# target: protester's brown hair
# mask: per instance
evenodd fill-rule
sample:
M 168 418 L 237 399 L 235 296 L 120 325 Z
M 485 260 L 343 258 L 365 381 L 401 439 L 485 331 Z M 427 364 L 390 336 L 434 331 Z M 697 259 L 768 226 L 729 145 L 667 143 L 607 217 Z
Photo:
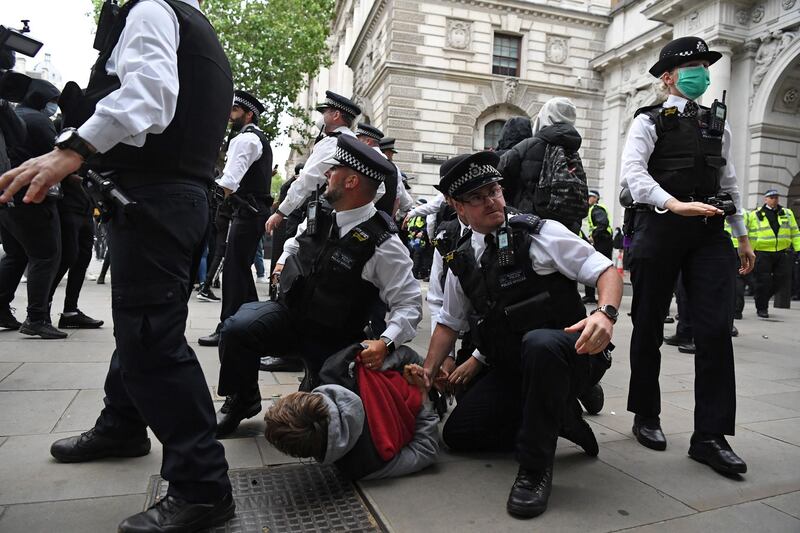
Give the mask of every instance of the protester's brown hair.
M 329 413 L 324 398 L 319 394 L 304 392 L 294 392 L 278 399 L 265 415 L 266 426 L 265 435 L 266 440 L 271 443 L 279 450 L 293 457 L 304 458 L 312 457 L 320 461 L 324 459 L 327 443 L 327 433 L 329 421 Z

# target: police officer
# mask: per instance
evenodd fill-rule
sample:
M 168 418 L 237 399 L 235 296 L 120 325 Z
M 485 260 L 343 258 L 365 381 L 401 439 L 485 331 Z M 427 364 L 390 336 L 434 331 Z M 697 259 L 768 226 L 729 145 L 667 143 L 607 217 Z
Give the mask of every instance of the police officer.
M 694 102 L 710 85 L 708 67 L 722 56 L 717 52 L 709 51 L 705 42 L 697 37 L 681 37 L 665 45 L 650 73 L 664 82 L 670 94 L 663 104 L 641 109 L 633 120 L 622 157 L 622 185 L 629 188 L 636 205 L 633 239 L 629 253 L 633 291 L 630 389 L 627 409 L 635 414 L 632 432 L 643 446 L 664 451 L 667 443 L 660 426 L 659 349 L 663 339 L 663 324 L 678 273 L 682 273 L 690 304 L 696 350 L 696 381 L 695 429 L 688 455 L 720 472 L 745 473 L 746 465 L 731 449 L 724 436 L 734 434 L 736 405 L 733 350 L 730 334 L 735 267 L 730 238 L 723 232 L 723 207 L 728 207 L 716 195 L 727 194 L 735 208 L 729 210 L 732 232 L 738 239 L 742 273 L 751 270 L 754 257 L 745 231 L 736 176 L 731 160 L 731 132 L 718 105 L 715 114 Z
M 271 205 L 272 153 L 267 135 L 256 126 L 265 108 L 255 96 L 243 90 L 236 90 L 230 116 L 231 129 L 238 133 L 230 142 L 222 175 L 215 181 L 222 189 L 233 211 L 233 217 L 228 231 L 223 269 L 222 302 L 219 325 L 211 335 L 198 339 L 201 346 L 216 346 L 219 341 L 219 330 L 223 322 L 235 313 L 243 303 L 259 300 L 251 270 L 251 265 L 264 233 L 264 227 Z
M 61 254 L 61 227 L 59 221 L 57 202 L 60 195 L 60 187 L 52 187 L 41 204 L 28 205 L 22 201 L 27 191 L 21 190 L 16 193 L 12 202 L 0 209 L 0 230 L 4 247 L 8 254 L 0 263 L 0 309 L 8 309 L 27 264 L 28 270 L 27 292 L 28 296 L 27 318 L 24 323 L 15 325 L 15 318 L 9 325 L 27 335 L 48 339 L 62 339 L 67 337 L 66 333 L 52 326 L 50 314 L 50 290 L 59 266 Z M 31 158 L 43 155 L 53 149 L 56 131 L 51 118 L 57 110 L 58 89 L 47 80 L 31 80 L 28 91 L 23 101 L 15 110 L 26 126 L 27 134 L 23 142 L 9 145 L 9 156 L 12 169 Z
M 507 219 L 496 153 L 480 152 L 458 162 L 441 179 L 440 188 L 453 198 L 457 213 L 470 223 L 471 230 L 460 242 L 445 282 L 442 306 L 424 366 L 426 385 L 447 381 L 458 387 L 474 380 L 475 372 L 443 372 L 440 367 L 453 348 L 459 331 L 469 331 L 471 340 L 488 359 L 489 369 L 460 399 L 444 427 L 443 440 L 452 450 L 469 451 L 515 449 L 520 468 L 508 499 L 507 510 L 516 517 L 534 517 L 546 510 L 552 482 L 552 469 L 557 439 L 560 434 L 581 445 L 590 456 L 599 453 L 596 440 L 589 426 L 581 417 L 576 395 L 598 381 L 609 363 L 603 354 L 609 344 L 622 292 L 622 281 L 611 262 L 558 222 L 521 214 Z M 600 307 L 587 318 L 575 282 L 598 285 Z
M 163 444 L 162 476 L 169 482 L 168 494 L 148 509 L 121 522 L 119 532 L 197 531 L 220 525 L 235 514 L 223 446 L 214 438 L 215 425 L 213 405 L 200 364 L 184 337 L 189 298 L 208 216 L 206 184 L 211 178 L 218 149 L 222 143 L 233 94 L 230 66 L 214 31 L 194 0 L 142 0 L 128 3 L 97 32 L 107 35 L 85 92 L 75 86 L 70 99 L 60 99 L 65 125 L 80 125 L 79 129 L 65 129 L 59 136 L 54 150 L 0 176 L 0 202 L 8 202 L 18 190 L 29 184 L 24 203 L 42 202 L 48 189 L 85 163 L 99 171 L 113 171 L 115 184 L 137 207 L 123 210 L 117 203 L 109 226 L 112 237 L 112 307 L 116 345 L 105 384 L 105 406 L 93 429 L 81 435 L 55 441 L 50 452 L 60 462 L 82 462 L 107 457 L 141 456 L 149 453 L 148 425 Z
M 270 217 L 267 222 L 266 231 L 271 234 L 277 226 L 281 224 L 287 216 L 302 205 L 306 200 L 314 195 L 326 182 L 325 173 L 330 165 L 323 162 L 330 159 L 336 151 L 337 138 L 342 135 L 356 137 L 351 128 L 356 117 L 362 113 L 360 107 L 351 100 L 331 91 L 326 91 L 326 100 L 317 106 L 316 110 L 322 114 L 321 121 L 321 130 L 322 138 L 316 143 L 297 180 L 290 186 L 285 199 Z
M 779 194 L 775 188 L 765 191 L 763 205 L 748 216 L 748 233 L 756 255 L 754 274 L 755 278 L 755 300 L 757 315 L 762 318 L 769 318 L 768 308 L 770 299 L 779 288 L 790 282 L 794 257 L 793 251 L 800 251 L 800 232 L 793 212 L 779 205 Z
M 260 355 L 268 348 L 277 355 L 299 357 L 304 361 L 308 372 L 300 389 L 309 391 L 317 385 L 318 372 L 327 357 L 352 343 L 361 342 L 368 346 L 359 355 L 368 368 L 380 369 L 384 359 L 395 347 L 412 339 L 422 314 L 420 288 L 411 275 L 411 262 L 391 220 L 373 205 L 378 185 L 396 170 L 384 157 L 349 135 L 339 135 L 335 154 L 321 163 L 328 165 L 325 198 L 334 209 L 310 209 L 308 223 L 299 227 L 297 236 L 288 240 L 274 274 L 280 277 L 279 301 L 246 304 L 222 326 L 220 346 L 221 366 L 218 391 L 228 397 L 217 415 L 219 436 L 232 433 L 242 420 L 256 415 L 262 409 L 257 380 Z M 364 330 L 373 317 L 373 311 L 379 303 L 388 307 L 386 327 L 375 331 L 381 340 L 364 340 Z
M 607 208 L 599 203 L 600 196 L 597 190 L 590 190 L 588 195 L 589 209 L 587 216 L 587 221 L 589 232 L 588 238 L 596 250 L 611 259 L 613 250 L 613 232 L 609 221 Z M 596 303 L 595 292 L 594 287 L 588 286 L 585 289 L 585 297 L 581 300 L 585 303 Z
M 391 137 L 383 137 L 379 143 L 380 152 L 397 168 L 397 182 L 399 186 L 397 188 L 397 198 L 392 215 L 395 219 L 404 217 L 405 214 L 410 211 L 413 206 L 413 199 L 408 191 L 407 184 L 404 179 L 403 174 L 399 167 L 393 160 L 394 157 L 398 152 L 395 146 L 396 139 Z

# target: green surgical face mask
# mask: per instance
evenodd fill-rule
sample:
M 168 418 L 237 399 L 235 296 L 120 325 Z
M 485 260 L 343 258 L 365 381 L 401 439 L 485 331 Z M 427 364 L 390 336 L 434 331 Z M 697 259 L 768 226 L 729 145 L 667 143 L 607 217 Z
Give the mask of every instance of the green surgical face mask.
M 695 66 L 678 69 L 678 81 L 675 83 L 679 91 L 689 99 L 694 100 L 702 96 L 710 84 L 710 75 L 708 69 L 703 66 Z

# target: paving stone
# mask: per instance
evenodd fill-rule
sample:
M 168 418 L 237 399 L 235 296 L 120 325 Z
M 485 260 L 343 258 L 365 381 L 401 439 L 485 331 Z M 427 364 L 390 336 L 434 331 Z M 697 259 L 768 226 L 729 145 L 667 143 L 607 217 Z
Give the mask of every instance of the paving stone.
M 272 375 L 278 384 L 287 385 L 291 385 L 298 386 L 300 382 L 304 376 L 304 372 L 271 372 Z M 265 374 L 263 371 L 261 374 Z
M 640 533 L 685 533 L 703 531 L 768 531 L 772 533 L 796 533 L 800 527 L 800 521 L 768 506 L 757 502 L 750 502 L 744 504 L 727 507 L 721 509 L 694 514 L 689 516 L 673 519 L 662 523 L 634 528 L 626 531 Z
M 53 429 L 53 433 L 68 432 L 85 431 L 93 427 L 103 407 L 103 399 L 106 393 L 101 389 L 88 389 L 79 391 L 71 403 L 63 413 Z
M 54 531 L 92 533 L 104 533 L 115 530 L 120 522 L 129 516 L 141 511 L 144 494 L 37 503 L 13 505 L 6 508 L 6 512 L 0 515 L 0 530 L 10 533 L 25 533 Z
M 261 455 L 262 464 L 265 466 L 281 464 L 285 464 L 297 462 L 301 462 L 301 459 L 289 456 L 278 450 L 265 439 L 263 433 L 259 436 L 254 438 Z
M 744 427 L 751 430 L 800 447 L 800 418 L 788 419 L 745 424 Z
M 744 397 L 737 397 L 736 423 L 741 424 L 760 421 L 797 417 L 800 416 L 800 406 L 795 410 L 781 407 L 752 398 Z M 675 392 L 662 394 L 662 409 L 665 404 L 671 404 L 684 409 L 689 410 L 694 409 L 694 391 L 688 392 Z M 661 417 L 663 422 L 664 416 Z
M 220 441 L 223 445 L 225 449 L 225 456 L 228 462 L 229 468 L 245 468 L 262 466 L 262 457 L 258 445 L 252 436 L 247 438 L 228 438 Z
M 518 467 L 512 460 L 484 460 L 441 463 L 414 475 L 397 479 L 360 482 L 363 491 L 373 505 L 379 509 L 381 517 L 395 531 L 530 531 L 534 528 L 543 531 L 608 531 L 688 514 L 693 512 L 690 508 L 601 462 L 564 450 L 558 453 L 555 465 L 553 490 L 547 512 L 533 522 L 514 519 L 506 513 L 506 500 Z
M 0 434 L 5 435 L 18 435 L 50 433 L 67 407 L 76 395 L 77 391 L 68 390 L 58 391 L 28 391 L 0 392 Z
M 0 383 L 4 379 L 14 371 L 22 365 L 20 363 L 4 362 L 0 362 Z
M 765 394 L 765 392 L 775 393 L 792 392 L 800 392 L 800 379 L 797 384 L 792 384 L 790 380 L 769 380 L 756 378 L 744 375 L 740 371 L 736 377 L 736 390 L 737 396 L 743 396 L 752 397 L 760 401 L 766 401 L 757 397 Z M 791 408 L 793 406 L 786 406 Z
M 627 412 L 627 396 L 607 398 L 603 410 L 597 415 L 590 418 L 592 422 L 601 425 L 624 435 L 631 435 L 631 429 L 633 422 L 633 413 Z M 693 412 L 662 401 L 661 423 L 663 431 L 667 434 L 680 433 L 693 430 L 694 425 Z
M 0 448 L 0 480 L 15 480 L 11 483 L 0 483 L 0 505 L 100 497 L 142 493 L 146 490 L 150 476 L 159 473 L 162 457 L 161 448 L 157 441 L 153 441 L 153 448 L 147 456 L 127 459 L 105 459 L 88 463 L 68 464 L 57 463 L 48 453 L 53 440 L 71 435 L 63 434 L 58 436 L 46 434 L 31 436 L 10 437 Z
M 796 410 L 800 413 L 800 391 L 773 393 L 776 391 L 770 391 L 774 394 L 764 394 L 753 397 L 755 398 L 753 399 L 786 408 Z
M 765 504 L 780 510 L 796 518 L 800 519 L 800 491 L 790 493 L 762 500 L 760 501 Z
M 101 363 L 25 363 L 11 375 L 0 383 L 0 390 L 48 390 L 71 389 L 97 389 L 103 387 L 109 364 Z
M 738 478 L 724 477 L 708 467 L 690 459 L 687 454 L 691 433 L 669 436 L 667 450 L 662 452 L 650 450 L 632 440 L 612 442 L 604 445 L 601 454 L 601 460 L 698 510 L 702 511 L 785 493 L 800 490 L 800 478 L 796 470 L 786 466 L 800 464 L 800 448 L 738 427 L 737 435 L 729 440 L 733 448 L 748 464 L 748 473 Z
M 81 341 L 74 342 L 70 339 L 61 341 L 37 342 L 20 338 L 12 341 L 3 342 L 0 334 L 0 361 L 9 362 L 32 362 L 53 363 L 76 362 L 103 362 L 107 365 L 115 347 L 114 342 L 104 342 L 88 343 Z

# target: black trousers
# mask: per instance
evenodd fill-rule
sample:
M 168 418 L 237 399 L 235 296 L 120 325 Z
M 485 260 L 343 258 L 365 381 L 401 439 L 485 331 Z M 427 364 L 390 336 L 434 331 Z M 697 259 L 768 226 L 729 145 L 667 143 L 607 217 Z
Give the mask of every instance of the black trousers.
M 682 276 L 679 274 L 675 287 L 675 296 L 678 313 L 678 321 L 676 329 L 676 334 L 683 339 L 690 342 L 693 340 L 693 333 L 691 311 L 691 307 L 689 304 L 689 298 L 682 280 Z
M 214 236 L 213 241 L 214 245 L 209 247 L 209 254 L 213 253 L 213 257 L 207 267 L 207 272 L 205 282 L 205 287 L 210 287 L 225 256 L 228 236 L 228 232 L 231 222 L 231 218 L 227 213 L 223 214 L 219 210 L 214 222 Z
M 732 435 L 734 431 L 736 403 L 733 349 L 730 335 L 735 271 L 735 258 L 730 238 L 723 230 L 723 218 L 683 217 L 671 213 L 659 214 L 648 211 L 637 212 L 633 240 L 630 250 L 633 293 L 632 311 L 633 329 L 630 354 L 631 374 L 627 408 L 630 412 L 652 418 L 661 414 L 659 380 L 661 355 L 659 349 L 663 341 L 663 322 L 678 274 L 682 274 L 683 285 L 687 293 L 696 348 L 695 361 L 695 429 L 703 432 Z
M 61 260 L 50 290 L 49 301 L 52 302 L 54 294 L 59 284 L 69 269 L 70 275 L 67 282 L 63 311 L 68 312 L 74 312 L 78 310 L 78 301 L 88 266 L 91 261 L 94 238 L 94 221 L 91 214 L 86 213 L 82 214 L 59 209 L 59 215 L 61 226 L 61 241 L 62 249 Z
M 523 337 L 520 367 L 494 366 L 474 383 L 460 398 L 443 429 L 443 440 L 451 450 L 465 452 L 514 450 L 517 461 L 525 468 L 542 469 L 552 464 L 558 436 L 568 409 L 574 408 L 577 395 L 598 381 L 605 371 L 606 365 L 600 355 L 578 355 L 574 346 L 580 334 L 568 334 L 560 330 L 541 329 L 529 332 Z
M 15 207 L 0 207 L 0 230 L 4 249 L 6 254 L 0 262 L 0 308 L 9 308 L 27 264 L 28 270 L 27 294 L 28 298 L 27 319 L 31 321 L 50 321 L 49 307 L 51 286 L 60 262 L 61 250 L 61 228 L 55 199 L 47 198 L 42 204 L 25 204 L 20 201 L 15 203 Z
M 216 423 L 213 404 L 200 364 L 184 337 L 192 279 L 201 255 L 200 247 L 207 222 L 208 210 L 205 189 L 202 185 L 164 184 L 142 186 L 123 185 L 126 193 L 139 204 L 138 212 L 128 216 L 116 212 L 111 220 L 112 306 L 116 344 L 105 383 L 105 406 L 96 423 L 97 432 L 120 438 L 140 438 L 146 436 L 146 427 L 150 426 L 163 445 L 162 475 L 169 483 L 169 493 L 192 502 L 207 502 L 215 500 L 230 492 L 224 449 L 215 437 Z
M 242 304 L 259 300 L 252 274 L 251 268 L 258 247 L 265 232 L 265 225 L 269 212 L 267 208 L 262 205 L 258 215 L 248 214 L 235 214 L 231 223 L 223 267 L 222 300 L 220 323 L 224 322 L 228 317 L 233 316 Z
M 613 252 L 613 241 L 610 235 L 608 238 L 595 239 L 593 245 L 596 250 L 611 260 Z M 585 295 L 590 298 L 595 298 L 595 287 L 586 285 L 585 288 Z
M 288 235 L 287 230 L 287 222 L 286 222 L 277 226 L 273 231 L 272 236 L 272 240 L 270 270 L 270 277 L 280 257 L 283 253 L 284 245 L 287 239 L 295 235 Z
M 327 338 L 316 337 L 311 331 L 303 331 L 300 324 L 291 319 L 289 311 L 283 304 L 271 301 L 265 302 L 251 302 L 243 304 L 235 314 L 224 322 L 220 334 L 219 352 L 221 364 L 218 391 L 221 395 L 248 394 L 257 395 L 257 383 L 260 359 L 265 354 L 286 357 L 294 357 L 302 359 L 312 375 L 317 375 L 326 358 L 354 342 L 358 342 L 363 339 Z
M 789 249 L 776 252 L 757 251 L 754 271 L 755 277 L 755 298 L 756 310 L 767 312 L 770 300 L 777 290 L 790 280 L 793 264 L 793 255 Z

